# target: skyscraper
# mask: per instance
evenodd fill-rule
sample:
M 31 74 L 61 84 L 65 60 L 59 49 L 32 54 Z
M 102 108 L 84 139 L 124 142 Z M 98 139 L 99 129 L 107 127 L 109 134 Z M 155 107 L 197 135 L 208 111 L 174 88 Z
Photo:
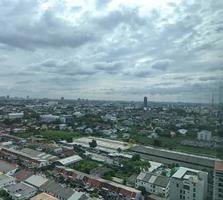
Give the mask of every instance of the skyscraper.
M 145 95 L 144 100 L 144 110 L 147 110 L 148 105 L 147 98 Z

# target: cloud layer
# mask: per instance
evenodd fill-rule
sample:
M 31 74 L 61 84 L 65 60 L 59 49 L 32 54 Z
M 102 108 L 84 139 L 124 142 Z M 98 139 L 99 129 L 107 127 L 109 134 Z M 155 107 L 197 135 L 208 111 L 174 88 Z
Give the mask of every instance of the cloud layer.
M 0 87 L 1 95 L 44 97 L 58 98 L 62 95 L 66 98 L 75 98 L 135 100 L 141 100 L 146 94 L 151 100 L 166 101 L 210 102 L 211 96 L 216 95 L 216 103 L 219 95 L 218 88 L 222 85 L 223 69 L 223 60 L 222 56 L 223 48 L 223 0 L 217 0 L 168 0 L 146 1 L 140 0 L 136 1 L 108 0 L 56 0 L 52 1 L 44 0 L 29 1 L 25 0 L 0 0 Z

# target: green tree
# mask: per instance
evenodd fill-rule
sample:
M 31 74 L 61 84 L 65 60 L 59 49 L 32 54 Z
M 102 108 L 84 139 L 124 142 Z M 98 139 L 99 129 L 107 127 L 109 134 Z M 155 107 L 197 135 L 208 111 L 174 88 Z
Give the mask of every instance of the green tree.
M 97 147 L 97 143 L 96 140 L 92 139 L 91 143 L 90 141 L 89 144 L 90 148 L 96 148 Z
M 133 155 L 131 160 L 134 161 L 139 161 L 141 159 L 139 154 L 135 154 Z
M 121 153 L 121 151 L 122 151 L 120 147 L 117 149 L 118 154 L 119 153 Z
M 140 187 L 136 188 L 142 192 L 142 195 L 145 195 L 147 193 L 145 188 L 142 186 L 138 186 Z
M 161 140 L 158 139 L 154 139 L 153 141 L 153 145 L 156 146 L 161 147 L 162 145 L 162 144 Z

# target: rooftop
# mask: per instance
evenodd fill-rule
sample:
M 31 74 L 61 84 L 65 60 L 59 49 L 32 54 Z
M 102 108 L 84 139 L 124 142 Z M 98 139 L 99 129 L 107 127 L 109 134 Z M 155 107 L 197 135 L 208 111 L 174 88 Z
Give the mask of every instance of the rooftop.
M 6 190 L 11 194 L 9 195 L 17 197 L 20 196 L 18 197 L 25 196 L 26 196 L 35 191 L 37 191 L 37 189 L 32 186 L 27 184 L 23 182 L 19 182 L 21 183 L 14 184 L 7 187 L 6 186 Z
M 32 175 L 32 176 L 26 179 L 25 182 L 36 187 L 40 187 L 42 185 L 46 182 L 48 181 L 48 179 L 40 175 Z
M 37 195 L 30 199 L 33 200 L 58 200 L 58 199 L 48 194 L 43 192 L 44 193 L 41 193 Z
M 79 161 L 83 159 L 78 155 L 74 155 L 72 156 L 58 160 L 57 162 L 59 162 L 63 165 L 68 165 L 72 163 L 78 162 Z
M 155 180 L 154 184 L 161 187 L 167 187 L 168 183 L 169 185 L 170 178 L 169 178 L 165 176 L 157 176 L 156 180 Z
M 200 171 L 192 169 L 183 167 L 180 167 L 173 175 L 172 177 L 175 178 L 181 179 L 185 178 L 183 179 L 188 179 L 189 177 L 187 173 L 190 172 L 194 173 L 198 173 Z
M 220 171 L 222 171 L 223 173 L 223 161 L 216 161 L 215 164 L 215 170 Z
M 7 173 L 13 170 L 17 169 L 17 165 L 15 164 L 11 164 L 5 161 L 1 160 L 0 161 L 0 172 L 5 173 Z
M 41 186 L 41 190 L 44 191 L 46 191 L 60 197 L 64 199 L 68 199 L 74 194 L 74 190 L 70 189 L 72 188 L 64 187 L 58 183 L 52 180 L 50 180 L 48 181 Z
M 0 182 L 1 180 L 10 179 L 8 180 L 12 179 L 10 180 L 16 180 L 11 176 L 10 176 L 3 174 L 0 173 Z
M 44 152 L 37 151 L 29 148 L 25 148 L 21 150 L 21 152 L 27 154 L 32 157 L 36 157 L 43 160 L 55 160 L 59 158 L 56 156 L 50 155 L 52 154 L 47 154 Z

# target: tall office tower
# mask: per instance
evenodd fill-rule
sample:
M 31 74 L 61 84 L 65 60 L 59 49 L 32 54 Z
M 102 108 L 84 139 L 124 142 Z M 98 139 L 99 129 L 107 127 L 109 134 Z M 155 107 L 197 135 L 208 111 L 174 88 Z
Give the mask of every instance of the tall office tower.
M 169 192 L 170 198 L 168 199 L 175 200 L 206 200 L 207 198 L 208 175 L 208 173 L 206 172 L 196 170 L 188 168 L 182 167 L 180 167 L 173 175 L 170 180 L 170 184 L 169 188 L 170 188 Z
M 147 98 L 145 95 L 144 100 L 144 110 L 147 110 L 148 105 Z
M 213 200 L 222 200 L 223 198 L 223 161 L 216 161 L 215 164 L 214 177 L 214 181 L 213 196 Z

